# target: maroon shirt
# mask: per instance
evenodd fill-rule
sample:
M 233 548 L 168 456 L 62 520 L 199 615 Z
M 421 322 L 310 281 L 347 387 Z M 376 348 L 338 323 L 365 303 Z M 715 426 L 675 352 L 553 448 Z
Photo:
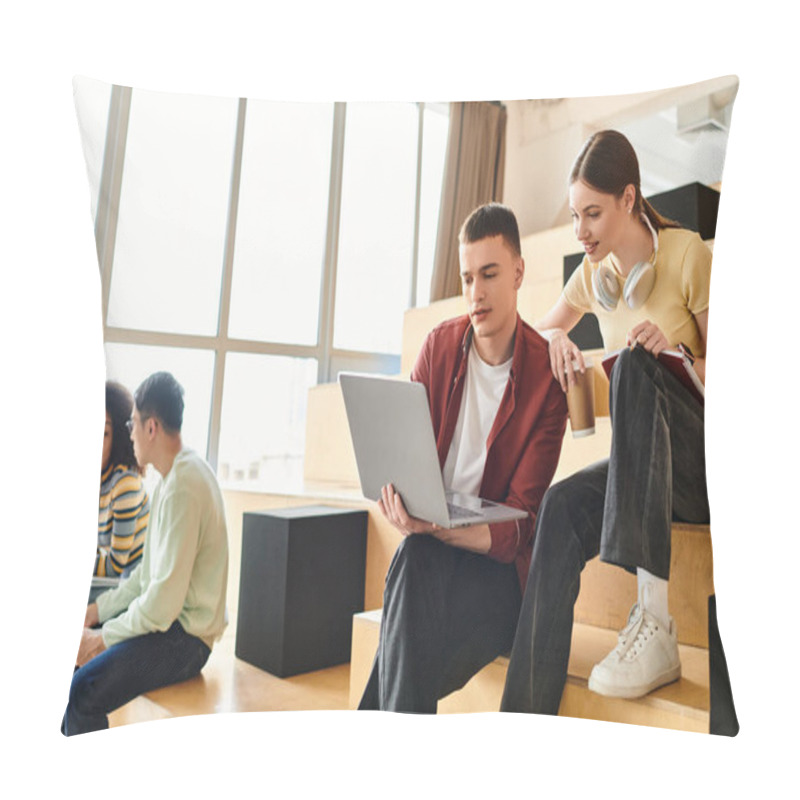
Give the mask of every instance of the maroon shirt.
M 564 392 L 551 373 L 547 341 L 518 316 L 510 376 L 487 442 L 487 454 L 480 491 L 482 497 L 528 511 L 526 519 L 490 524 L 491 546 L 487 556 L 501 562 L 515 563 L 521 587 L 524 593 L 532 552 L 535 521 L 539 506 L 556 470 L 566 426 L 567 408 Z M 426 338 L 410 378 L 426 386 L 440 463 L 443 468 L 449 451 L 461 405 L 472 333 L 469 317 L 465 315 L 440 324 Z

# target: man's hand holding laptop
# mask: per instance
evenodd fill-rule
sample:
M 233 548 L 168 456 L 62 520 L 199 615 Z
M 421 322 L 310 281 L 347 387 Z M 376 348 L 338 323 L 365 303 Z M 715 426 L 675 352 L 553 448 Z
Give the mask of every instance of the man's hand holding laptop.
M 488 523 L 456 528 L 445 528 L 436 524 L 410 516 L 407 511 L 400 495 L 390 483 L 381 488 L 381 497 L 377 502 L 382 513 L 404 537 L 414 534 L 430 534 L 444 543 L 482 554 L 488 553 L 491 546 L 491 536 Z
M 432 534 L 443 529 L 439 525 L 412 517 L 407 513 L 401 497 L 394 489 L 391 483 L 381 488 L 381 497 L 377 502 L 380 509 L 383 514 L 401 534 L 405 537 L 411 534 Z

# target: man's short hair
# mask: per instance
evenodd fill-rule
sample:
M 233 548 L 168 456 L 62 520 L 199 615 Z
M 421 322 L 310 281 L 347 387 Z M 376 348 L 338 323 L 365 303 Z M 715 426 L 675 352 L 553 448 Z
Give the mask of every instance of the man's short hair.
M 136 390 L 134 394 L 135 404 L 142 420 L 152 417 L 157 418 L 168 433 L 180 433 L 182 425 L 184 405 L 183 396 L 184 392 L 183 388 L 169 372 L 161 371 L 153 374 L 143 381 Z
M 472 243 L 488 238 L 500 235 L 516 257 L 521 257 L 521 248 L 518 224 L 515 216 L 510 208 L 500 203 L 493 202 L 476 208 L 470 215 L 463 224 L 459 234 L 459 241 L 461 245 Z

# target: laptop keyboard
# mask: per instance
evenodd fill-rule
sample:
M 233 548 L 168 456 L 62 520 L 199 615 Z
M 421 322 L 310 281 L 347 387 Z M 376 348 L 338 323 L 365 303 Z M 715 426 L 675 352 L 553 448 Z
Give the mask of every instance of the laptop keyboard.
M 479 517 L 479 514 L 463 507 L 454 505 L 450 503 L 447 503 L 448 513 L 451 520 L 472 518 L 473 517 Z

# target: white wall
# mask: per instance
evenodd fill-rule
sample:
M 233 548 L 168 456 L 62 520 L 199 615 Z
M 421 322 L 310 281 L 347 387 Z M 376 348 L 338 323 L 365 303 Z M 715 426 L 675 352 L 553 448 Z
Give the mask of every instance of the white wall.
M 508 112 L 505 171 L 504 200 L 516 213 L 522 236 L 569 223 L 566 183 L 569 171 L 582 143 L 594 131 L 609 127 L 621 128 L 629 137 L 639 153 L 643 191 L 648 195 L 648 178 L 651 191 L 660 191 L 696 180 L 706 183 L 715 183 L 719 178 L 701 168 L 710 162 L 709 149 L 724 150 L 726 134 L 717 137 L 712 133 L 680 137 L 675 136 L 675 107 L 711 95 L 722 104 L 734 98 L 738 80 L 730 75 L 686 86 L 635 94 L 600 97 L 505 101 Z M 719 159 L 714 168 L 721 174 L 722 165 Z

